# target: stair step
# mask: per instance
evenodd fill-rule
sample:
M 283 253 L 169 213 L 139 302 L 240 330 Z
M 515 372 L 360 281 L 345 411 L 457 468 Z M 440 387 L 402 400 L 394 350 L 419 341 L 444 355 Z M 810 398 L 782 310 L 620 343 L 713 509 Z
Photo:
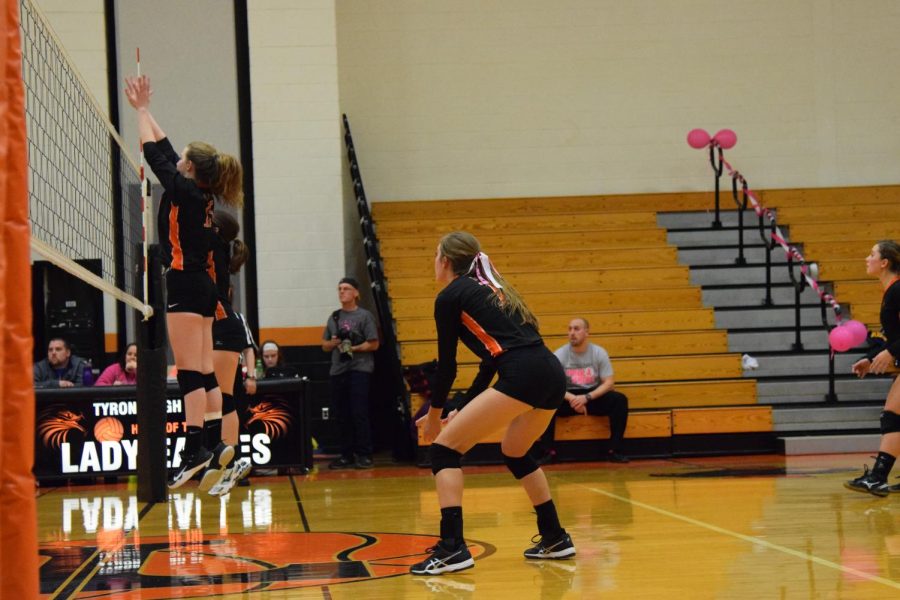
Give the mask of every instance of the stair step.
M 753 263 L 745 265 L 692 265 L 690 269 L 690 282 L 695 285 L 707 286 L 718 285 L 733 285 L 748 284 L 764 285 L 766 281 L 766 269 L 764 264 Z M 773 284 L 791 284 L 790 271 L 785 265 L 773 265 L 770 275 Z M 799 269 L 795 268 L 795 277 L 800 278 Z
M 762 306 L 766 296 L 765 284 L 757 285 L 745 285 L 733 287 L 703 287 L 701 291 L 702 299 L 705 306 L 720 307 L 757 307 Z M 773 286 L 771 292 L 771 298 L 774 306 L 793 308 L 795 299 L 795 291 L 792 285 Z M 811 288 L 807 288 L 800 294 L 801 304 L 812 304 L 819 301 L 819 295 Z
M 657 213 L 657 224 L 661 227 L 673 229 L 682 228 L 694 228 L 711 227 L 715 217 L 714 205 L 707 211 L 700 211 L 669 213 Z M 734 206 L 733 201 L 730 195 L 722 195 L 720 201 L 724 201 L 731 210 L 727 211 L 720 211 L 719 222 L 726 227 L 733 227 L 737 225 L 739 214 L 737 210 L 733 210 Z M 758 225 L 758 218 L 753 210 L 745 210 L 743 214 L 743 222 L 745 226 L 751 225 L 755 227 Z
M 771 307 L 745 308 L 741 309 L 719 308 L 715 309 L 715 327 L 725 329 L 751 329 L 785 327 L 795 326 L 795 312 L 794 307 L 775 306 Z M 822 324 L 821 311 L 820 306 L 807 306 L 800 309 L 800 320 L 801 326 L 814 326 Z M 827 310 L 826 314 L 829 324 L 834 324 L 834 311 Z
M 866 434 L 829 435 L 817 436 L 798 436 L 780 437 L 778 442 L 783 443 L 785 455 L 850 453 L 873 452 L 877 450 L 880 438 L 878 433 Z
M 819 378 L 806 378 L 794 380 L 768 380 L 757 381 L 757 396 L 759 404 L 783 404 L 815 402 L 823 402 L 828 390 L 828 381 L 826 376 Z M 892 382 L 891 378 L 868 378 L 862 379 L 839 379 L 835 381 L 835 392 L 840 402 L 884 401 Z
M 708 246 L 737 245 L 739 241 L 739 231 L 736 227 L 726 228 L 719 229 L 667 229 L 667 242 L 677 246 Z M 745 225 L 743 232 L 743 238 L 744 244 L 763 244 L 762 240 L 755 225 L 751 226 Z M 785 226 L 780 228 L 787 235 Z
M 795 341 L 795 332 L 793 328 L 781 330 L 769 330 L 728 332 L 728 351 L 753 354 L 757 352 L 780 351 L 790 351 Z M 801 342 L 806 350 L 821 350 L 829 348 L 827 332 L 822 328 L 813 329 L 801 329 Z
M 827 377 L 829 368 L 829 359 L 827 354 L 823 353 L 787 353 L 754 357 L 760 365 L 758 369 L 744 371 L 744 376 L 758 378 L 814 375 Z M 836 353 L 835 362 L 835 373 L 843 375 L 850 373 L 851 365 L 861 358 L 861 352 Z
M 684 245 L 678 248 L 678 259 L 680 263 L 692 266 L 707 265 L 734 265 L 739 253 L 735 240 L 729 243 L 718 247 Z M 753 240 L 751 245 L 746 244 L 747 240 L 745 237 L 744 256 L 749 263 L 765 263 L 765 257 L 766 253 L 764 245 Z M 786 265 L 786 255 L 782 249 L 776 248 L 771 253 L 772 264 Z

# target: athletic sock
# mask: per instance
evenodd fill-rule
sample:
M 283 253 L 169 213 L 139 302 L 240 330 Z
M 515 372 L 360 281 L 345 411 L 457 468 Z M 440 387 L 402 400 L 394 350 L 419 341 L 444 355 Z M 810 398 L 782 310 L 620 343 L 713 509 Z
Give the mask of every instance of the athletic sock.
M 888 453 L 883 452 L 879 452 L 872 469 L 872 474 L 881 480 L 886 481 L 891 470 L 895 462 L 896 458 Z
M 563 532 L 554 503 L 551 499 L 544 503 L 534 507 L 537 514 L 537 520 L 538 530 L 543 540 L 555 540 L 562 536 Z
M 440 534 L 442 542 L 450 549 L 455 549 L 464 543 L 463 532 L 463 519 L 461 506 L 441 508 L 441 513 Z
M 188 454 L 194 454 L 199 451 L 202 446 L 202 439 L 203 427 L 187 425 L 187 432 L 185 450 Z
M 206 447 L 211 450 L 215 448 L 221 441 L 222 422 L 221 418 L 206 420 L 204 426 L 206 438 Z

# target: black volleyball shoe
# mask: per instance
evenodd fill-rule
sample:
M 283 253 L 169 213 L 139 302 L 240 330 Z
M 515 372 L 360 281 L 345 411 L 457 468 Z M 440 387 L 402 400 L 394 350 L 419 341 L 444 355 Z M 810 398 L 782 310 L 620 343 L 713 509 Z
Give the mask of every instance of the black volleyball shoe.
M 436 575 L 449 572 L 456 572 L 474 567 L 474 560 L 464 542 L 455 549 L 449 549 L 443 545 L 443 541 L 426 550 L 432 554 L 425 560 L 415 564 L 410 569 L 410 573 L 414 575 Z
M 554 559 L 556 560 L 570 558 L 576 554 L 576 549 L 569 534 L 564 531 L 558 539 L 552 540 L 546 540 L 539 535 L 532 538 L 532 542 L 536 545 L 524 551 L 524 556 L 529 559 Z

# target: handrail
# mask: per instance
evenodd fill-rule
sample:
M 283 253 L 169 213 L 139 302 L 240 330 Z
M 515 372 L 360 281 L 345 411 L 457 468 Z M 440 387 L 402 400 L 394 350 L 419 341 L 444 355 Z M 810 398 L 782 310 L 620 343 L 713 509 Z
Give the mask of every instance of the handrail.
M 786 252 L 789 276 L 795 291 L 794 305 L 795 311 L 795 341 L 792 345 L 793 351 L 802 351 L 801 328 L 801 293 L 809 286 L 820 296 L 823 327 L 828 330 L 827 306 L 831 307 L 835 315 L 836 326 L 841 323 L 843 316 L 842 308 L 833 295 L 825 291 L 818 281 L 818 268 L 816 263 L 808 263 L 798 249 L 789 243 L 786 237 L 777 224 L 775 212 L 763 206 L 749 187 L 747 179 L 724 158 L 724 149 L 732 148 L 738 139 L 732 130 L 722 130 L 713 136 L 701 129 L 695 129 L 688 133 L 687 141 L 694 149 L 709 148 L 710 163 L 715 174 L 715 202 L 716 218 L 711 228 L 721 228 L 719 217 L 719 178 L 725 168 L 732 179 L 732 195 L 738 210 L 738 241 L 739 253 L 735 264 L 746 264 L 743 252 L 743 212 L 749 202 L 759 219 L 758 227 L 760 235 L 766 247 L 766 297 L 763 303 L 768 306 L 773 305 L 771 291 L 771 252 L 777 244 Z M 829 353 L 829 392 L 826 396 L 826 401 L 837 402 L 837 397 L 834 390 L 834 351 Z M 770 223 L 768 240 L 766 239 L 764 222 L 767 218 Z M 742 190 L 742 201 L 738 200 L 737 186 L 739 182 Z M 799 264 L 800 277 L 794 273 L 795 262 Z
M 383 338 L 383 345 L 389 358 L 390 380 L 394 402 L 394 407 L 404 424 L 408 423 L 410 416 L 409 395 L 404 382 L 401 357 L 386 279 L 375 226 L 371 216 L 371 211 L 364 187 L 348 117 L 342 113 L 342 120 L 345 133 L 344 138 L 355 197 L 366 258 L 366 264 Z M 412 453 L 411 445 L 409 449 L 395 448 L 395 453 L 399 455 Z

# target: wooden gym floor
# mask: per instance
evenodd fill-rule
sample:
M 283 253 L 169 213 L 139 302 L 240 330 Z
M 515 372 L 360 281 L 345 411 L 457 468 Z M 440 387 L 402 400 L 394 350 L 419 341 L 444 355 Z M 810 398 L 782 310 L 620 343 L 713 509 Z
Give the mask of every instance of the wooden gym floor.
M 225 500 L 194 493 L 192 483 L 170 495 L 168 503 L 146 506 L 137 502 L 133 485 L 40 487 L 38 499 L 42 594 L 52 598 L 214 598 L 245 597 L 323 599 L 472 598 L 558 599 L 575 598 L 900 598 L 900 494 L 882 499 L 845 490 L 841 481 L 860 474 L 866 455 L 803 457 L 769 456 L 643 460 L 624 465 L 589 463 L 553 465 L 546 467 L 561 519 L 578 546 L 575 560 L 534 562 L 521 557 L 536 529 L 531 506 L 513 478 L 501 467 L 467 467 L 464 512 L 467 539 L 476 558 L 476 567 L 455 575 L 412 577 L 406 570 L 436 538 L 439 516 L 430 470 L 379 464 L 373 472 L 318 470 L 306 476 L 251 476 L 252 486 L 236 488 Z

